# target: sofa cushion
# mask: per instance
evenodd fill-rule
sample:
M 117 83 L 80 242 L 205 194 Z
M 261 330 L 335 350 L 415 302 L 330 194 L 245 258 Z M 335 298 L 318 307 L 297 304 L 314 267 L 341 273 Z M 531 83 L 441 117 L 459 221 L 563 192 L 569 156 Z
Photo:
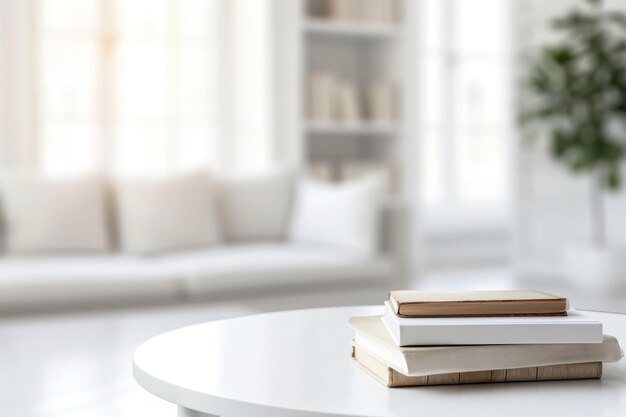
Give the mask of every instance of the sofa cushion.
M 199 173 L 170 178 L 143 180 L 120 180 L 116 186 L 118 229 L 122 251 L 141 253 L 217 244 L 221 239 L 221 232 L 217 214 L 215 191 L 212 182 L 207 174 Z
M 0 257 L 0 310 L 34 306 L 62 305 L 66 303 L 90 305 L 95 300 L 107 302 L 129 299 L 154 298 L 175 298 L 179 293 L 181 272 L 164 269 L 148 258 L 117 255 L 92 255 L 78 256 L 60 255 L 40 257 Z
M 5 244 L 8 252 L 87 251 L 103 251 L 109 248 L 109 239 L 104 186 L 101 179 L 94 176 L 72 179 L 52 179 L 34 175 L 16 175 L 3 178 L 1 192 L 5 229 Z
M 232 242 L 259 241 L 272 241 L 281 240 L 286 237 L 289 220 L 294 181 L 294 176 L 291 171 L 283 170 L 263 174 L 224 178 L 220 182 L 220 202 L 224 223 L 224 231 L 226 239 Z
M 265 288 L 343 282 L 353 282 L 358 285 L 371 280 L 381 281 L 391 278 L 394 272 L 392 261 L 383 257 L 374 258 L 357 256 L 352 253 L 325 246 L 282 244 L 248 244 L 182 252 L 161 256 L 105 255 L 25 257 L 0 257 L 0 311 L 6 311 L 53 306 L 107 304 L 126 300 L 155 299 L 175 300 L 182 295 L 199 298 L 206 294 L 221 291 L 255 290 Z
M 165 270 L 187 270 L 186 287 L 193 296 L 217 291 L 262 288 L 276 286 L 345 281 L 363 282 L 369 280 L 389 279 L 393 273 L 392 261 L 383 257 L 363 257 L 346 250 L 338 250 L 332 247 L 315 245 L 300 245 L 284 243 L 273 244 L 244 244 L 183 253 L 160 258 L 158 262 Z
M 236 242 L 249 241 L 272 241 L 285 239 L 289 220 L 294 179 L 292 172 L 285 170 L 260 175 L 231 178 L 225 178 L 220 181 L 220 202 L 223 215 L 225 236 L 227 240 Z
M 360 178 L 337 184 L 311 180 L 302 180 L 298 186 L 290 228 L 290 241 L 298 243 L 313 243 L 331 245 L 364 256 L 370 256 L 377 252 L 379 240 L 379 215 L 380 201 L 383 190 L 383 178 L 378 175 L 367 175 Z

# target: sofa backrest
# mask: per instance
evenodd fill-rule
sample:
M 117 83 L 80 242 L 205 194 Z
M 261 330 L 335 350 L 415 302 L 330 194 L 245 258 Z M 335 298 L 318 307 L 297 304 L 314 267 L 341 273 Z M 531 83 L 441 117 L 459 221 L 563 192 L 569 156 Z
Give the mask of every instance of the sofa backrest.
M 302 185 L 293 171 L 283 170 L 263 175 L 243 177 L 212 177 L 206 173 L 207 188 L 213 186 L 215 191 L 212 195 L 219 231 L 219 238 L 195 243 L 205 246 L 256 241 L 282 241 L 290 239 L 290 227 L 296 190 Z M 119 190 L 123 181 L 104 180 L 105 190 L 110 189 L 109 197 L 114 200 L 103 203 L 111 210 L 104 208 L 92 216 L 106 216 L 100 220 L 109 225 L 108 242 L 101 248 L 76 246 L 63 248 L 39 242 L 31 248 L 3 245 L 2 253 L 47 252 L 93 250 L 125 250 L 117 245 L 115 236 L 123 236 L 126 223 L 120 220 Z M 410 231 L 408 215 L 408 208 L 383 203 L 379 216 L 380 238 L 376 243 L 376 250 L 391 253 L 396 257 L 406 248 Z M 46 201 L 54 196 L 54 181 L 50 180 L 51 191 L 45 191 L 45 179 L 39 185 L 40 195 L 32 201 L 44 206 L 39 208 L 47 217 L 47 221 L 58 225 L 72 220 L 71 208 L 80 207 L 87 203 L 76 200 L 87 199 L 90 196 L 75 196 L 67 201 L 57 198 L 57 209 L 53 212 L 46 211 Z M 11 241 L 15 227 L 29 227 L 28 216 L 21 218 L 19 224 L 12 224 L 15 218 L 7 210 L 16 197 L 7 192 L 6 181 L 19 181 L 5 178 L 0 183 L 0 242 Z M 177 230 L 176 225 L 177 219 L 169 217 L 159 222 L 153 219 L 141 227 L 154 227 L 158 232 L 167 233 L 168 240 Z M 64 238 L 62 227 L 40 230 L 44 238 Z M 179 195 L 163 203 L 166 209 L 178 200 L 182 205 L 183 196 Z M 144 202 L 151 207 L 160 204 L 158 200 Z M 205 199 L 190 198 L 190 202 L 198 201 L 207 204 Z M 63 219 L 54 217 L 64 215 L 63 207 L 69 210 Z M 135 215 L 135 220 L 140 222 L 146 218 Z M 180 249 L 184 245 L 172 245 L 171 249 Z M 166 230 L 159 230 L 165 225 L 172 226 Z M 167 250 L 170 246 L 157 247 L 161 250 Z M 45 236 L 45 233 L 56 233 L 56 236 Z M 172 183 L 171 177 L 162 181 Z M 197 213 L 198 211 L 187 211 L 181 213 Z M 142 204 L 140 199 L 135 205 Z

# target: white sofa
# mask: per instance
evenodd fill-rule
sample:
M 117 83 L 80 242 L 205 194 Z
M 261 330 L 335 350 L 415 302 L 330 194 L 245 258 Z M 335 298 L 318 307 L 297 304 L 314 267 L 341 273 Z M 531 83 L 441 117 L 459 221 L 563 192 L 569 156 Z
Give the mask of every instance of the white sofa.
M 209 299 L 228 293 L 240 294 L 252 293 L 279 288 L 292 290 L 305 289 L 376 285 L 385 289 L 400 288 L 406 272 L 406 251 L 409 234 L 409 211 L 407 206 L 386 204 L 382 209 L 380 219 L 382 230 L 377 252 L 366 256 L 330 245 L 311 243 L 295 243 L 286 238 L 278 240 L 225 242 L 212 246 L 145 254 L 131 254 L 115 250 L 102 253 L 8 254 L 0 255 L 0 312 L 110 305 L 131 305 L 138 302 L 168 302 Z

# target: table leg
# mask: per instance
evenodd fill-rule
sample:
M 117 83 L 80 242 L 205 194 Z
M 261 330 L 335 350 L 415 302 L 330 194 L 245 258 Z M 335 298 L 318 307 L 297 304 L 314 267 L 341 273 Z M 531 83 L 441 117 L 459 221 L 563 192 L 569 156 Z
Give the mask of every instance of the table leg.
M 178 406 L 178 411 L 177 416 L 180 417 L 220 417 L 210 414 L 208 414 Z

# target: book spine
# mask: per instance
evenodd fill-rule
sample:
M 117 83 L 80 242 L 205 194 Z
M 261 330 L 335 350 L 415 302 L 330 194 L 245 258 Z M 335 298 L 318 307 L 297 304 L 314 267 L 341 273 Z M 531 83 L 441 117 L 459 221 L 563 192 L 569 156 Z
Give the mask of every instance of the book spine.
M 390 316 L 388 312 L 383 316 L 381 317 L 381 321 L 394 341 L 398 346 L 407 346 L 403 345 L 403 341 L 401 336 L 400 327 L 394 321 Z
M 454 373 L 416 377 L 408 377 L 390 368 L 391 372 L 388 387 L 424 386 L 439 385 L 452 385 L 486 383 L 517 382 L 550 381 L 559 380 L 600 379 L 602 375 L 602 363 L 598 362 L 588 363 L 545 366 L 485 371 Z
M 602 378 L 602 362 L 590 362 L 502 369 L 435 374 L 420 376 L 408 376 L 391 368 L 361 347 L 357 347 L 353 342 L 351 355 L 354 362 L 377 381 L 389 387 L 429 386 L 436 385 L 452 385 L 486 383 L 546 381 L 562 380 L 595 379 Z

